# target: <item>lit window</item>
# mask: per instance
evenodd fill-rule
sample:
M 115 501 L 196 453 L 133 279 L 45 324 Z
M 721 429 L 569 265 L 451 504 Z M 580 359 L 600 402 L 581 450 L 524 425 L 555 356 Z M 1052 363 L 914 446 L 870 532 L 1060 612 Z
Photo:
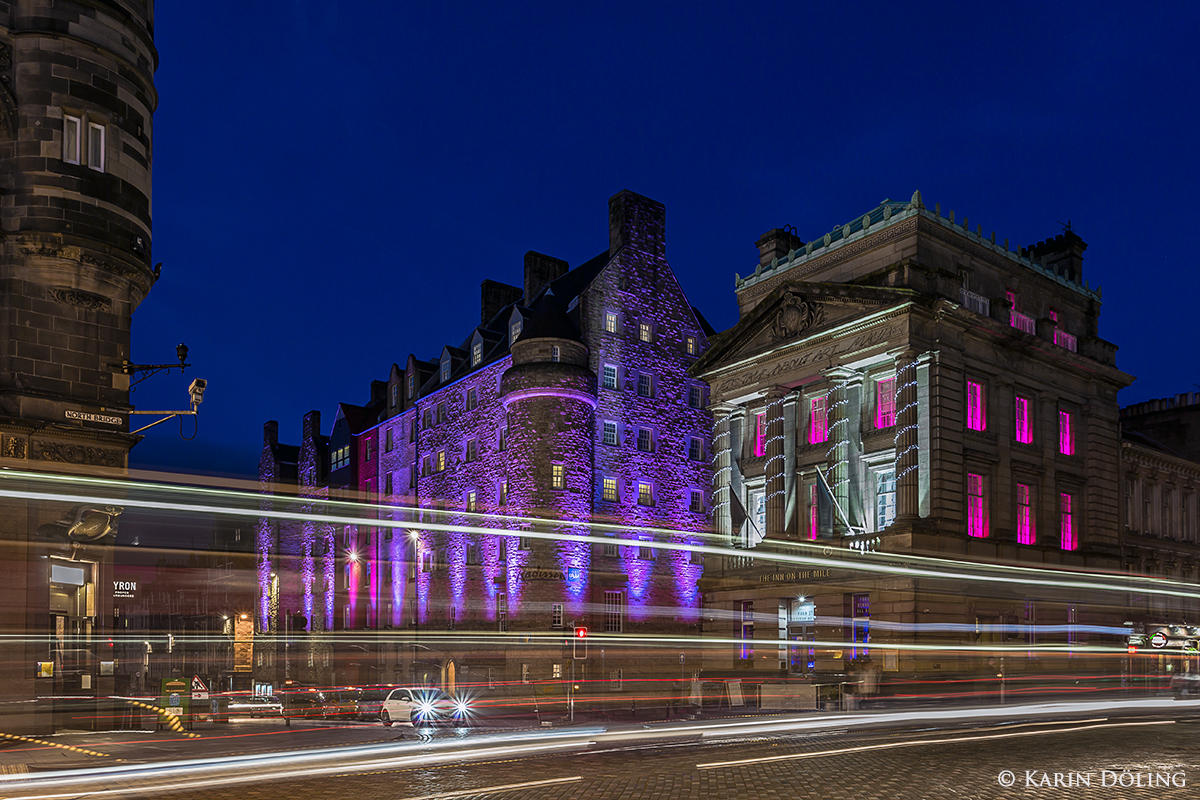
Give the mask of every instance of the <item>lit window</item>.
M 967 517 L 968 535 L 977 538 L 985 538 L 988 534 L 988 527 L 987 512 L 984 493 L 984 477 L 976 474 L 967 474 Z
M 646 322 L 639 323 L 639 339 L 643 342 L 651 342 L 651 325 Z
M 522 321 L 515 321 L 510 328 L 510 342 L 515 342 L 522 330 Z
M 827 395 L 811 398 L 810 430 L 809 443 L 820 443 L 828 441 L 828 420 Z
M 618 434 L 616 422 L 609 421 L 605 421 L 603 428 L 603 444 L 608 445 L 618 445 Z
M 638 483 L 638 504 L 642 506 L 654 506 L 652 486 L 648 483 Z
M 624 608 L 623 591 L 604 591 L 604 609 L 605 613 L 604 624 L 604 632 L 609 633 L 623 633 Z
M 603 500 L 610 502 L 618 502 L 617 483 L 615 478 L 603 478 Z
M 1060 453 L 1067 455 L 1073 455 L 1075 451 L 1071 411 L 1059 410 L 1059 443 Z
M 451 367 L 449 359 L 446 360 L 441 363 L 441 380 L 443 383 L 448 381 L 450 377 L 450 371 Z
M 894 521 L 896 514 L 896 479 L 894 470 L 887 470 L 877 473 L 876 480 L 876 530 L 881 531 L 889 526 Z
M 968 380 L 967 387 L 967 427 L 972 430 L 979 431 L 986 431 L 986 408 L 983 383 Z
M 617 367 L 610 365 L 604 365 L 603 370 L 603 387 L 606 389 L 612 389 L 614 390 L 618 388 L 617 381 Z
M 467 493 L 466 502 L 466 511 L 469 513 L 474 513 L 477 509 L 477 492 L 473 490 Z
M 689 388 L 688 404 L 690 408 L 699 409 L 703 408 L 703 391 L 701 387 L 693 386 Z
M 1032 443 L 1032 428 L 1029 413 L 1029 399 L 1018 395 L 1015 399 L 1015 437 L 1017 442 L 1029 444 Z
M 561 663 L 554 663 L 552 666 L 552 678 L 561 679 L 563 672 Z
M 703 496 L 702 492 L 693 490 L 690 494 L 690 498 L 689 511 L 696 513 L 702 513 L 704 509 Z
M 1057 324 L 1059 320 L 1059 312 L 1055 309 L 1051 308 L 1048 313 L 1051 320 Z
M 613 312 L 607 312 L 605 316 L 605 331 L 609 333 L 617 333 L 618 323 L 617 314 Z
M 1032 507 L 1030 485 L 1017 484 L 1017 536 L 1019 544 L 1030 545 L 1035 544 L 1035 522 Z
M 702 444 L 700 438 L 691 437 L 689 440 L 689 459 L 695 461 L 700 461 L 702 458 Z
M 475 461 L 477 457 L 477 440 L 473 438 L 467 441 L 466 446 L 465 460 L 469 462 Z
M 552 472 L 551 489 L 560 490 L 565 488 L 565 466 L 560 464 L 552 465 Z
M 444 470 L 446 461 L 445 458 L 445 452 L 446 451 L 442 450 L 437 453 L 437 471 L 440 472 Z
M 766 428 L 767 428 L 765 412 L 757 412 L 755 418 L 754 453 L 755 457 L 761 457 L 765 455 Z
M 695 355 L 697 352 L 697 346 L 695 337 L 687 336 L 685 342 L 685 350 L 688 355 Z
M 645 374 L 643 374 L 638 376 L 638 385 L 637 392 L 639 396 L 648 398 L 653 396 L 653 389 L 652 376 Z
M 563 628 L 564 608 L 564 604 L 558 603 L 552 604 L 551 625 L 552 628 Z
M 507 596 L 503 593 L 496 593 L 496 607 L 498 632 L 507 632 L 508 628 L 508 613 Z M 560 674 L 557 678 L 561 676 L 561 665 L 555 665 Z
M 1061 546 L 1063 550 L 1074 550 L 1078 548 L 1077 532 L 1074 525 L 1073 512 L 1073 500 L 1072 495 L 1065 493 L 1060 493 L 1060 514 Z
M 644 452 L 651 452 L 653 449 L 652 433 L 650 429 L 642 428 L 638 430 L 637 443 L 637 450 Z
M 877 382 L 876 428 L 887 428 L 896 424 L 896 381 L 894 377 Z
M 465 405 L 467 410 L 473 410 L 477 405 L 477 391 L 473 388 L 469 388 L 466 393 Z
M 551 347 L 551 362 L 559 362 L 561 357 L 561 351 L 559 346 L 556 345 Z
M 818 494 L 818 487 L 816 483 L 810 484 L 809 497 L 809 533 L 811 541 L 818 538 L 819 511 Z
M 1066 332 L 1060 329 L 1056 328 L 1054 332 L 1054 343 L 1058 346 L 1062 347 L 1072 352 L 1077 352 L 1077 338 L 1073 335 Z
M 80 146 L 82 126 L 80 118 L 71 116 L 64 116 L 63 145 L 63 161 L 74 164 L 80 164 L 81 157 Z
M 105 171 L 105 128 L 101 125 L 90 122 L 88 141 L 88 167 L 101 172 Z
M 498 506 L 505 507 L 507 502 L 508 486 L 508 479 L 503 479 L 499 484 L 498 497 Z
M 477 342 L 473 344 L 472 353 L 472 366 L 476 366 L 479 365 L 482 359 L 482 342 Z

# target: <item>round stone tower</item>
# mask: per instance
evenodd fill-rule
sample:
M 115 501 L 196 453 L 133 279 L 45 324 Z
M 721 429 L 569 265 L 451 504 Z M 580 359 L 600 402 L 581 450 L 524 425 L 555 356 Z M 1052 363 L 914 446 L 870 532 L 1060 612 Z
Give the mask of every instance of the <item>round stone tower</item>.
M 118 367 L 130 354 L 130 317 L 158 277 L 151 256 L 152 115 L 158 102 L 153 80 L 158 57 L 153 42 L 153 0 L 21 0 L 0 5 L 0 223 L 3 234 L 0 286 L 0 457 L 123 468 L 135 438 L 128 436 L 129 378 Z

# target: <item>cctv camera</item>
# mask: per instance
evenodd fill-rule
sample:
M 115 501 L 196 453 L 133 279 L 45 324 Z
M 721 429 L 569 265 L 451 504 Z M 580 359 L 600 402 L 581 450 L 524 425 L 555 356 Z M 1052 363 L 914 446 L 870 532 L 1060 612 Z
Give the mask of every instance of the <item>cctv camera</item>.
M 202 400 L 207 384 L 207 380 L 197 378 L 192 381 L 188 390 L 191 400 L 193 404 L 199 404 Z

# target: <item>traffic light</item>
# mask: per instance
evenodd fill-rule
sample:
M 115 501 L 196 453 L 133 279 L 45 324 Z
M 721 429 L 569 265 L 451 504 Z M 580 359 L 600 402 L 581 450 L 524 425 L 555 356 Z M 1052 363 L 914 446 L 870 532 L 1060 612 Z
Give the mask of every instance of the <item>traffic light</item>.
M 587 628 L 582 626 L 575 626 L 574 633 L 572 653 L 572 658 L 578 660 L 582 660 L 587 658 Z

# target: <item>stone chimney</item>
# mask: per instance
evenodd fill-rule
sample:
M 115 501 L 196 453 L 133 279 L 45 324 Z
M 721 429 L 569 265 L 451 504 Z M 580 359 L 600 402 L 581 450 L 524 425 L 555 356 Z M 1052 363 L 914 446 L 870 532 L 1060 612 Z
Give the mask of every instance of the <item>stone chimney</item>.
M 760 265 L 765 266 L 770 264 L 775 258 L 784 259 L 790 251 L 803 248 L 805 244 L 796 234 L 795 230 L 791 225 L 783 228 L 774 228 L 763 234 L 756 243 L 760 253 Z
M 522 288 L 487 279 L 481 282 L 481 325 L 485 325 L 503 308 L 513 303 L 521 303 L 523 295 Z M 526 259 L 527 266 L 529 257 L 527 254 Z
M 279 423 L 273 419 L 264 423 L 264 436 L 263 440 L 264 446 L 277 446 L 279 439 Z
M 553 281 L 565 274 L 569 268 L 568 262 L 543 254 L 532 251 L 527 251 L 524 257 L 524 296 L 523 305 L 528 307 L 542 290 Z
M 303 416 L 303 442 L 315 441 L 320 437 L 321 417 L 320 411 L 316 410 L 312 410 Z
M 610 257 L 623 247 L 629 247 L 655 257 L 665 257 L 665 208 L 662 204 L 628 190 L 623 190 L 609 199 Z
M 1065 279 L 1083 285 L 1083 272 L 1082 268 L 1083 254 L 1088 245 L 1076 234 L 1068 228 L 1064 233 L 1030 246 L 1027 251 L 1030 258 L 1039 262 Z
M 370 390 L 370 397 L 371 403 L 380 402 L 385 401 L 387 394 L 387 388 L 388 384 L 386 381 L 372 380 Z

